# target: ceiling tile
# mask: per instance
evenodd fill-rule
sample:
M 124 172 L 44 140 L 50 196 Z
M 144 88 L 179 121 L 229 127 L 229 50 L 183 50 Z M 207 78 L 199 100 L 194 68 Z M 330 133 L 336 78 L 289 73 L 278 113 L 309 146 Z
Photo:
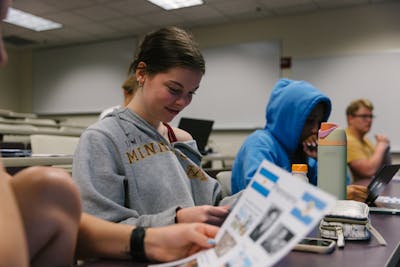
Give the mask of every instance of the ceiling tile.
M 102 6 L 90 6 L 92 7 L 88 7 L 75 10 L 74 13 L 90 19 L 94 21 L 102 21 L 111 19 L 121 17 L 121 13 L 113 10 L 109 8 Z
M 184 19 L 181 15 L 165 11 L 160 12 L 156 13 L 152 13 L 142 16 L 136 16 L 136 19 L 148 25 L 157 26 L 157 27 L 171 25 L 175 25 L 184 23 Z
M 213 4 L 210 3 L 214 8 L 223 14 L 228 16 L 233 19 L 238 18 L 245 18 L 243 17 L 252 18 L 258 18 L 268 16 L 272 13 L 262 5 L 255 1 L 246 1 L 246 2 L 239 0 L 235 0 L 233 1 L 218 1 Z
M 53 20 L 56 22 L 66 25 L 80 25 L 89 23 L 93 23 L 93 20 L 91 20 L 85 17 L 78 14 L 76 14 L 72 12 L 63 12 L 59 13 L 55 13 L 46 15 L 46 18 Z
M 110 4 L 105 4 L 106 6 L 110 8 L 118 11 L 124 14 L 133 15 L 142 15 L 156 12 L 160 12 L 164 10 L 163 9 L 145 0 L 137 0 L 133 1 L 129 0 L 123 0 L 115 3 Z
M 53 12 L 58 12 L 58 8 L 54 6 L 40 1 L 25 0 L 19 1 L 14 1 L 12 5 L 14 8 L 19 9 L 23 11 L 31 13 L 35 15 L 39 15 L 47 14 Z
M 104 37 L 106 38 L 109 36 L 118 36 L 122 34 L 119 31 L 112 28 L 104 25 L 100 25 L 96 23 L 91 23 L 93 24 L 88 24 L 80 25 L 79 30 L 82 32 L 87 33 L 91 35 L 95 35 L 100 37 Z
M 221 16 L 223 20 L 224 15 L 216 9 L 212 7 L 203 5 L 201 6 L 197 6 L 185 8 L 174 10 L 172 12 L 185 18 L 186 20 L 191 21 L 198 20 L 199 22 L 202 20 L 221 18 Z
M 91 6 L 97 4 L 96 1 L 97 0 L 34 0 L 35 2 L 39 2 L 39 1 L 46 4 L 57 7 L 59 11 L 64 10 L 69 10 Z
M 259 0 L 259 2 L 263 4 L 267 7 L 273 9 L 284 8 L 296 6 L 307 5 L 311 5 L 313 4 L 313 0 Z M 337 1 L 335 0 L 330 0 L 333 1 Z
M 142 29 L 149 26 L 147 25 L 149 24 L 136 20 L 138 19 L 127 17 L 123 17 L 123 18 L 105 21 L 104 24 L 110 26 L 110 27 L 124 32 L 129 31 L 133 31 L 138 29 Z

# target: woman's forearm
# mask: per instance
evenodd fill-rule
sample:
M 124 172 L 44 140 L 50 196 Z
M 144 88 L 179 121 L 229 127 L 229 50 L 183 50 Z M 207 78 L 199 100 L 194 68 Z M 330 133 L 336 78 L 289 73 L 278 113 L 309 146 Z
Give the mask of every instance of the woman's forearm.
M 89 214 L 83 213 L 81 219 L 78 236 L 78 243 L 76 252 L 78 259 L 97 258 L 101 257 L 105 258 L 124 259 L 130 259 L 130 239 L 131 233 L 134 228 L 134 226 L 109 222 L 95 217 Z

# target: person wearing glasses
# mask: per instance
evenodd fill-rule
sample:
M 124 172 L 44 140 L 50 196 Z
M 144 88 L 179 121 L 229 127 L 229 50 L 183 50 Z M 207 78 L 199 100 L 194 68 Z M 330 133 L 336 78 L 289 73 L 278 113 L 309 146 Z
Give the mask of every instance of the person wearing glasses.
M 372 142 L 365 135 L 370 131 L 374 117 L 373 112 L 374 108 L 372 102 L 366 99 L 357 99 L 350 103 L 346 110 L 347 122 L 348 126 L 346 130 L 347 140 L 347 162 L 354 182 L 363 179 L 371 178 L 380 168 L 383 164 L 390 164 L 391 161 L 389 152 L 390 148 L 390 142 L 386 135 L 380 134 L 375 135 L 376 142 L 374 147 Z

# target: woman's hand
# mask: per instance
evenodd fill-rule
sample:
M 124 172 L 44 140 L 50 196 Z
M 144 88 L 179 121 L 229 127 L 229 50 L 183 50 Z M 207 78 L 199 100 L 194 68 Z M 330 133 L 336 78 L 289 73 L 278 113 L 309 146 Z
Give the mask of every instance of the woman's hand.
M 353 200 L 361 202 L 365 202 L 366 198 L 367 200 L 368 193 L 368 189 L 366 186 L 358 185 L 348 185 L 347 188 L 347 199 L 349 200 Z
M 200 223 L 192 223 L 188 224 L 177 224 L 164 227 L 154 228 L 148 228 L 146 231 L 144 242 L 146 256 L 151 260 L 166 262 L 175 260 L 189 256 L 203 249 L 210 248 L 214 245 L 213 239 L 215 236 L 219 228 L 211 225 Z
M 220 226 L 223 223 L 229 212 L 229 208 L 226 206 L 221 206 L 217 207 L 209 205 L 205 205 L 201 206 L 198 206 L 186 208 L 178 209 L 176 217 L 178 223 L 199 222 L 211 224 Z

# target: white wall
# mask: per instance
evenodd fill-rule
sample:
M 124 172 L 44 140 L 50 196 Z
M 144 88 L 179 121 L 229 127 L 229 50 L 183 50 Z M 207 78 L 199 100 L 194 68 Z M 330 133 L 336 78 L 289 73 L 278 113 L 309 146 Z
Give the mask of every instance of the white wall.
M 311 58 L 294 60 L 292 69 L 292 73 L 295 78 L 307 80 L 329 96 L 332 102 L 332 112 L 329 120 L 338 124 L 346 128 L 347 122 L 345 111 L 350 102 L 361 97 L 369 99 L 373 102 L 375 118 L 368 136 L 372 141 L 376 133 L 383 133 L 388 136 L 391 141 L 391 150 L 400 151 L 400 126 L 397 122 L 399 117 L 400 109 L 399 103 L 400 95 L 400 50 L 377 53 L 371 53 L 363 55 L 316 57 Z
M 135 43 L 133 38 L 125 38 L 120 40 L 50 49 L 43 49 L 33 53 L 33 112 L 39 114 L 54 114 L 95 113 L 122 102 L 121 81 L 125 80 L 128 66 L 133 57 Z M 201 82 L 200 89 L 196 93 L 191 105 L 178 115 L 172 124 L 176 126 L 181 117 L 188 117 L 213 120 L 215 129 L 252 129 L 264 126 L 264 106 L 270 94 L 270 89 L 280 77 L 280 41 L 263 41 L 261 42 L 243 43 L 235 45 L 226 45 L 203 49 L 203 54 L 207 65 L 205 74 Z M 253 104 L 243 108 L 237 108 L 243 105 L 243 99 Z
M 264 107 L 269 97 L 271 89 L 280 75 L 280 43 L 276 41 L 271 41 L 267 42 L 261 42 L 243 43 L 236 45 L 226 45 L 210 48 L 203 48 L 203 54 L 206 64 L 206 71 L 199 88 L 190 105 L 181 112 L 171 123 L 173 125 L 178 125 L 181 117 L 186 117 L 211 120 L 214 120 L 213 129 L 253 129 L 261 127 L 265 124 Z M 251 103 L 251 105 L 246 105 L 246 103 Z
M 0 109 L 7 109 L 22 112 L 32 112 L 32 51 L 28 50 L 22 50 L 8 49 L 9 62 L 6 67 L 0 69 Z
M 123 100 L 123 95 L 121 87 L 127 76 L 129 64 L 132 60 L 135 51 L 136 39 L 132 38 L 123 38 L 123 39 L 80 45 L 49 49 L 42 49 L 33 53 L 33 112 L 41 114 L 54 114 L 93 113 L 98 112 L 106 108 L 120 104 Z

